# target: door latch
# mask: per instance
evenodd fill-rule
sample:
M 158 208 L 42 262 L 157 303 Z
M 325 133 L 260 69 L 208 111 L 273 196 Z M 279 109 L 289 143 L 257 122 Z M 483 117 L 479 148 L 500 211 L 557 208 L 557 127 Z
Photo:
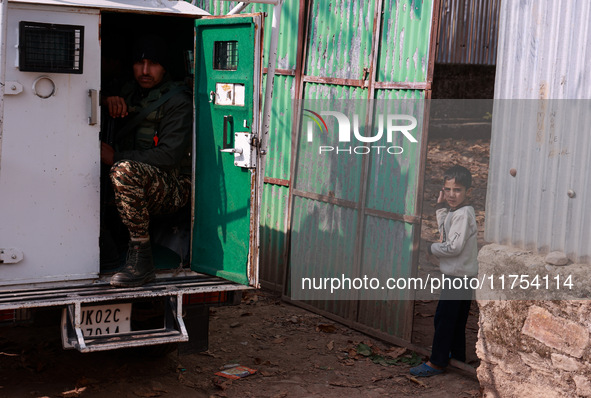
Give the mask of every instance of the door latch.
M 243 132 L 236 132 L 234 135 L 234 148 L 230 148 L 220 149 L 221 152 L 232 153 L 234 154 L 234 165 L 239 167 L 248 168 L 256 168 L 256 145 L 257 141 L 254 134 Z

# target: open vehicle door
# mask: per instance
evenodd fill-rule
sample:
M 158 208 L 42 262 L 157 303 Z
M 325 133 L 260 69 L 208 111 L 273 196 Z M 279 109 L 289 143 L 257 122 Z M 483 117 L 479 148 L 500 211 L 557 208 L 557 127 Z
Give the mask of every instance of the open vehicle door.
M 257 186 L 257 175 L 261 161 L 259 148 L 260 131 L 261 57 L 263 14 L 244 15 L 206 18 L 195 20 L 196 46 L 194 58 L 195 66 L 195 121 L 196 127 L 194 155 L 195 179 L 195 200 L 191 266 L 195 271 L 218 276 L 240 283 L 254 286 L 258 286 L 258 192 L 262 187 Z

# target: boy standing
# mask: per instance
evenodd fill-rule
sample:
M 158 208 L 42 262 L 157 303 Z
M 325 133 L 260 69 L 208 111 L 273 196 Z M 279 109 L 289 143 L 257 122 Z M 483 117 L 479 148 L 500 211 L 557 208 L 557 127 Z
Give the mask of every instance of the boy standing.
M 441 241 L 428 247 L 429 254 L 437 257 L 440 262 L 440 270 L 445 277 L 442 291 L 434 319 L 435 330 L 432 347 L 432 353 L 429 361 L 409 370 L 412 375 L 422 377 L 432 376 L 442 373 L 451 358 L 466 362 L 465 330 L 472 298 L 472 291 L 466 283 L 465 275 L 469 278 L 478 275 L 477 251 L 477 226 L 473 207 L 467 203 L 471 190 L 472 177 L 469 170 L 461 166 L 454 166 L 444 172 L 444 185 L 438 196 L 436 214 Z M 453 288 L 460 285 L 461 281 L 461 289 Z

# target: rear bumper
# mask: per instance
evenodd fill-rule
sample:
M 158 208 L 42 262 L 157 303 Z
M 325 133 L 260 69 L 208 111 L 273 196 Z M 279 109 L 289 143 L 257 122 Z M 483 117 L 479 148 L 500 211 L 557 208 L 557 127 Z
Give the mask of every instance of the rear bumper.
M 71 282 L 65 285 L 24 287 L 0 291 L 0 310 L 19 309 L 88 304 L 124 300 L 132 300 L 140 298 L 175 296 L 180 300 L 186 295 L 201 293 L 244 290 L 250 287 L 228 281 L 218 277 L 189 272 L 178 275 L 169 272 L 158 274 L 156 280 L 140 287 L 128 288 L 116 288 L 109 285 L 109 277 L 104 277 L 95 282 L 84 284 Z

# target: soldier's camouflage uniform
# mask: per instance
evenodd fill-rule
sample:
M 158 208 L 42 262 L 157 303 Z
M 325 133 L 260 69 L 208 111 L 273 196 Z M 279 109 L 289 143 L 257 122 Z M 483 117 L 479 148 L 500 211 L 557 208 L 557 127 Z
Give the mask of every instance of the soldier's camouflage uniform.
M 123 222 L 129 230 L 131 239 L 148 236 L 148 227 L 151 214 L 167 214 L 176 212 L 186 204 L 191 195 L 190 158 L 193 107 L 191 96 L 182 90 L 152 112 L 129 134 L 115 147 L 114 164 L 109 172 L 114 190 L 117 208 Z M 122 96 L 128 105 L 130 119 L 144 108 L 178 85 L 172 82 L 167 74 L 160 85 L 149 90 L 141 89 L 135 81 L 124 88 Z

